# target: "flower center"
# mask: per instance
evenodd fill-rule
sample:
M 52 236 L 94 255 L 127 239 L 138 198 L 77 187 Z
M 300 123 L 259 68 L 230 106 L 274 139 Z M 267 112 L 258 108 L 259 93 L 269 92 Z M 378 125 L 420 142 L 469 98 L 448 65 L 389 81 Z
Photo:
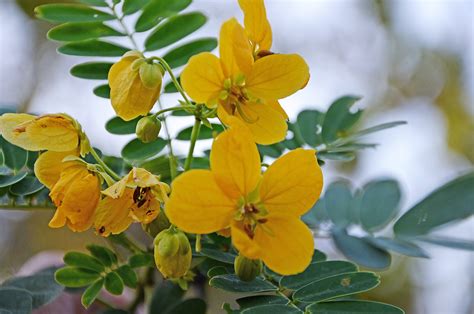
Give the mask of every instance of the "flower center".
M 147 201 L 147 197 L 149 193 L 151 190 L 151 188 L 149 187 L 141 188 L 143 187 L 137 187 L 134 191 L 133 196 L 133 200 L 135 204 L 136 204 L 138 208 L 142 207 L 146 202 Z
M 244 112 L 243 108 L 250 99 L 250 98 L 245 87 L 245 77 L 242 75 L 238 75 L 234 78 L 236 79 L 228 78 L 224 81 L 224 90 L 222 90 L 219 96 L 219 102 L 225 109 L 229 114 L 234 115 L 239 114 L 242 118 L 242 119 L 248 123 L 253 123 L 257 121 L 257 120 L 250 117 Z
M 268 221 L 265 217 L 267 213 L 263 206 L 259 204 L 253 203 L 245 203 L 240 207 L 235 216 L 236 220 L 241 222 L 243 229 L 249 238 L 253 239 L 255 235 L 255 231 L 258 226 L 262 226 Z

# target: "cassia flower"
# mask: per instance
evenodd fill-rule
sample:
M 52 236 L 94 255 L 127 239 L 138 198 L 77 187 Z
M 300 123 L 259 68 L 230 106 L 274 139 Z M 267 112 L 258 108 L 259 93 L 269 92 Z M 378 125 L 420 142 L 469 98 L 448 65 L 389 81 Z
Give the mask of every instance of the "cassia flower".
M 57 208 L 54 216 L 48 225 L 53 228 L 58 228 L 67 225 L 71 230 L 79 232 L 87 230 L 92 225 L 96 209 L 99 202 L 101 182 L 97 174 L 87 168 L 87 164 L 77 161 L 67 161 L 63 163 L 66 164 L 61 170 L 59 178 L 53 186 L 49 195 Z
M 230 129 L 220 134 L 214 141 L 210 155 L 211 170 L 191 170 L 182 174 L 173 181 L 171 196 L 165 206 L 165 211 L 170 221 L 185 232 L 201 234 L 206 234 L 230 228 L 233 245 L 238 249 L 241 255 L 253 260 L 260 259 L 272 270 L 283 275 L 295 274 L 304 270 L 310 262 L 314 247 L 312 234 L 306 225 L 300 220 L 300 216 L 310 209 L 319 197 L 322 187 L 322 174 L 313 150 L 297 149 L 290 152 L 277 159 L 262 175 L 259 154 L 248 130 L 233 118 Z
M 244 14 L 244 21 L 245 31 L 251 43 L 253 53 L 255 58 L 261 57 L 270 54 L 270 50 L 272 43 L 272 32 L 270 24 L 267 18 L 266 11 L 263 0 L 238 0 L 239 4 Z
M 154 220 L 160 212 L 160 204 L 166 200 L 169 192 L 169 186 L 165 183 L 161 182 L 159 176 L 154 175 L 142 168 L 133 168 L 130 173 L 119 181 L 102 192 L 105 196 L 99 204 L 94 224 L 96 232 L 103 236 L 120 233 L 127 229 L 132 222 L 135 221 L 147 224 Z
M 162 83 L 162 68 L 157 64 L 151 64 L 146 61 L 141 53 L 137 51 L 130 51 L 125 53 L 121 60 L 114 64 L 111 68 L 108 74 L 109 85 L 111 89 L 110 97 L 112 105 L 117 115 L 127 122 L 139 116 L 148 114 L 159 97 Z

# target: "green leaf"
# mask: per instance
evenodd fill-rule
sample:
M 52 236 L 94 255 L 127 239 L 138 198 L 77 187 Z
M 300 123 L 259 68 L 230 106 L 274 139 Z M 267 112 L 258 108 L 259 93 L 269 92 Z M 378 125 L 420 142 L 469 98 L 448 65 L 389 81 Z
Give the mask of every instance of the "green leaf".
M 356 123 L 362 113 L 361 109 L 355 113 L 350 113 L 350 107 L 361 98 L 353 96 L 345 96 L 340 98 L 333 102 L 326 113 L 323 123 L 322 130 L 322 137 L 325 143 L 329 143 L 335 141 L 338 137 L 342 137 L 347 130 Z
M 190 4 L 192 0 L 176 0 L 172 1 L 166 0 L 152 0 L 143 8 L 143 12 L 138 19 L 135 25 L 135 30 L 138 32 L 142 32 L 151 29 L 165 18 L 173 15 L 185 9 Z
M 39 182 L 37 178 L 33 176 L 26 176 L 24 179 L 11 186 L 10 187 L 9 191 L 14 195 L 21 196 L 25 196 L 33 194 L 39 191 L 44 188 L 44 185 Z
M 349 183 L 345 181 L 337 181 L 332 183 L 328 186 L 327 190 L 324 195 L 324 199 L 326 211 L 328 215 L 336 226 L 343 227 L 348 226 L 351 222 L 351 212 L 353 199 L 351 189 Z
M 107 7 L 108 5 L 105 0 L 79 0 L 79 2 L 80 2 L 94 6 L 103 7 Z
M 389 268 L 391 261 L 391 256 L 384 250 L 374 246 L 370 243 L 362 238 L 359 238 L 348 235 L 345 230 L 336 228 L 332 230 L 333 238 L 337 247 L 348 259 L 368 268 L 381 269 Z
M 48 39 L 58 41 L 79 41 L 98 38 L 102 37 L 113 36 L 125 36 L 124 34 L 100 22 L 73 22 L 69 23 L 65 23 L 57 26 L 51 29 L 47 34 Z
M 89 270 L 80 268 L 72 267 L 65 267 L 56 271 L 55 276 L 56 281 L 62 285 L 68 287 L 83 287 L 88 285 L 92 283 L 97 280 L 100 276 L 100 274 L 96 272 Z
M 66 43 L 62 46 L 58 48 L 58 52 L 68 55 L 84 56 L 88 56 L 107 57 L 107 56 L 116 57 L 121 56 L 125 53 L 131 49 L 120 45 L 115 44 L 105 41 L 93 39 L 83 41 Z
M 164 93 L 177 93 L 178 91 L 175 85 L 171 80 L 170 82 L 166 83 L 165 87 L 164 88 Z M 191 115 L 191 114 L 183 110 L 181 111 L 174 111 L 173 110 L 172 115 L 176 116 L 183 115 Z M 179 83 L 180 81 L 180 77 L 178 77 L 177 79 Z
M 166 21 L 155 28 L 153 32 L 149 35 L 145 41 L 145 47 L 147 51 L 153 51 L 167 46 L 174 43 L 192 33 L 205 24 L 207 19 L 202 13 L 196 12 L 184 14 L 171 17 Z
M 377 302 L 369 301 L 361 301 L 356 300 L 352 301 L 325 302 L 312 304 L 306 308 L 308 314 L 372 314 L 404 314 L 404 311 L 399 308 L 392 305 Z
M 434 191 L 424 199 L 409 210 L 398 220 L 394 226 L 394 231 L 397 235 L 404 236 L 410 236 L 423 235 L 438 227 L 448 223 L 464 219 L 474 214 L 474 182 L 474 172 L 461 176 L 451 181 Z
M 295 314 L 304 313 L 298 308 L 296 308 L 292 306 L 279 304 L 273 304 L 269 305 L 265 305 L 246 309 L 241 312 L 243 314 L 266 314 L 270 313 L 275 314 Z
M 358 269 L 356 265 L 352 263 L 345 261 L 323 261 L 325 262 L 320 262 L 309 265 L 307 269 L 302 273 L 296 275 L 283 277 L 280 281 L 280 285 L 288 289 L 296 290 L 312 282 L 320 280 L 324 278 L 330 277 L 338 274 L 350 272 L 356 272 Z
M 0 143 L 1 149 L 3 153 L 4 163 L 7 167 L 13 170 L 20 170 L 26 165 L 28 157 L 28 152 L 21 148 L 10 143 L 1 137 L 0 138 Z
M 16 175 L 0 175 L 0 188 L 10 186 L 22 180 L 26 177 L 27 173 L 26 171 L 22 172 L 21 172 Z
M 322 151 L 324 152 L 318 152 L 316 156 L 320 159 L 327 160 L 339 161 L 343 162 L 347 162 L 351 161 L 355 159 L 355 154 L 352 152 L 326 152 Z
M 374 232 L 379 230 L 386 226 L 397 214 L 400 208 L 401 191 L 398 182 L 394 180 L 387 179 L 383 180 L 373 181 L 364 186 L 360 201 L 360 217 L 359 217 L 362 227 L 369 232 Z
M 201 250 L 201 254 L 212 259 L 225 263 L 229 264 L 233 264 L 236 257 L 236 254 L 229 252 L 224 252 L 220 250 L 210 247 L 206 247 L 204 246 Z
M 125 15 L 129 15 L 134 13 L 138 11 L 144 7 L 150 0 L 124 0 L 122 11 L 124 14 Z
M 115 253 L 111 250 L 105 247 L 93 244 L 86 245 L 87 251 L 88 249 L 91 254 L 91 255 L 98 259 L 101 263 L 107 267 L 109 267 L 117 263 L 117 257 Z
M 351 141 L 360 137 L 363 136 L 380 131 L 398 126 L 403 125 L 408 123 L 405 121 L 395 121 L 393 122 L 385 123 L 371 127 L 361 130 L 354 132 L 347 137 L 337 141 L 342 141 L 344 142 Z
M 159 157 L 146 161 L 140 164 L 139 163 L 139 167 L 143 168 L 154 174 L 160 175 L 162 180 L 166 180 L 171 177 L 170 176 L 170 162 L 168 157 L 166 156 L 159 156 Z
M 114 16 L 102 11 L 91 8 L 87 5 L 75 4 L 62 4 L 58 3 L 56 4 L 47 4 L 38 6 L 34 10 L 37 18 L 51 22 L 99 22 L 111 20 L 115 19 Z
M 410 256 L 424 258 L 429 258 L 428 254 L 424 250 L 418 246 L 416 244 L 399 239 L 396 238 L 392 239 L 384 237 L 365 237 L 364 239 L 372 244 L 377 247 L 382 249 L 389 250 L 405 255 Z
M 32 311 L 32 296 L 26 290 L 13 287 L 0 287 L 0 313 L 22 314 L 31 313 Z
M 32 306 L 34 309 L 39 307 L 50 302 L 55 299 L 63 292 L 64 288 L 60 285 L 54 280 L 54 273 L 51 269 L 47 269 L 29 276 L 15 277 L 5 281 L 2 285 L 2 287 L 14 287 L 25 290 L 29 293 L 32 298 Z
M 135 139 L 126 144 L 121 153 L 122 157 L 128 160 L 144 160 L 154 156 L 158 154 L 166 145 L 167 141 L 161 138 L 159 138 L 153 142 L 147 143 L 142 143 L 139 139 Z
M 87 308 L 94 302 L 101 290 L 104 284 L 104 279 L 100 278 L 87 288 L 82 295 L 81 300 L 82 305 L 86 308 Z
M 216 133 L 216 135 L 224 130 L 222 126 L 218 124 L 212 124 L 212 129 L 205 127 L 201 128 L 199 134 L 198 139 L 202 140 L 205 139 L 212 139 L 213 137 L 213 133 Z M 177 140 L 184 140 L 189 141 L 191 136 L 192 130 L 193 127 L 191 126 L 180 131 L 176 137 Z
M 114 63 L 98 62 L 85 62 L 87 63 L 78 64 L 71 68 L 70 72 L 73 76 L 86 79 L 106 80 L 108 76 L 108 73 L 113 64 Z
M 119 117 L 114 117 L 107 122 L 105 126 L 106 130 L 111 133 L 117 135 L 134 134 L 136 130 L 136 126 L 141 117 L 138 117 L 134 119 L 129 121 L 125 121 L 123 120 Z
M 240 307 L 240 309 L 245 309 L 264 305 L 268 305 L 277 304 L 284 305 L 288 303 L 287 299 L 280 296 L 272 295 L 257 295 L 253 296 L 250 296 L 237 299 L 236 300 L 237 303 Z
M 320 198 L 306 214 L 302 217 L 303 221 L 307 224 L 312 228 L 316 228 L 322 223 L 328 222 L 329 218 L 325 206 L 325 202 L 324 198 Z
M 64 255 L 63 259 L 66 265 L 73 266 L 90 270 L 101 273 L 105 270 L 104 265 L 100 261 L 100 260 L 96 258 L 83 253 L 77 252 L 69 252 Z
M 455 238 L 438 236 L 433 235 L 429 235 L 427 236 L 418 237 L 414 238 L 414 239 L 433 244 L 450 248 L 474 251 L 474 241 L 470 240 L 460 239 Z
M 154 258 L 152 254 L 137 254 L 132 256 L 131 256 L 129 260 L 129 264 L 132 268 L 147 267 L 154 267 Z
M 170 281 L 163 281 L 158 285 L 156 285 L 152 298 L 149 309 L 149 313 L 158 314 L 163 314 L 168 313 L 169 309 L 170 309 L 180 302 L 185 292 L 178 285 L 173 283 Z
M 322 126 L 324 119 L 324 113 L 317 110 L 304 110 L 299 113 L 297 117 L 297 125 L 299 128 L 301 135 L 307 144 L 311 146 L 315 147 L 322 144 L 322 139 L 321 134 Z
M 262 279 L 258 277 L 252 281 L 248 282 L 242 281 L 234 274 L 224 275 L 216 276 L 210 279 L 209 284 L 210 286 L 232 292 L 243 292 L 247 293 L 252 292 L 259 292 L 276 291 L 278 288 L 269 282 Z
M 312 257 L 311 264 L 317 263 L 320 262 L 325 261 L 327 258 L 326 254 L 320 251 L 315 249 Z
M 112 294 L 117 295 L 121 295 L 123 291 L 124 287 L 124 283 L 120 276 L 115 272 L 111 272 L 106 275 L 105 280 L 105 286 L 106 290 Z
M 115 271 L 119 274 L 118 275 L 122 278 L 124 284 L 128 287 L 132 288 L 136 288 L 138 280 L 137 275 L 133 269 L 128 265 L 124 265 L 120 267 Z
M 227 267 L 221 266 L 216 266 L 209 269 L 209 271 L 207 273 L 207 277 L 210 278 L 220 275 L 224 275 L 233 273 L 234 271 L 232 267 L 231 266 Z
M 183 301 L 184 302 L 179 303 L 167 311 L 166 314 L 187 314 L 191 313 L 196 314 L 205 314 L 207 306 L 203 299 L 193 298 L 192 299 L 188 299 Z M 154 313 L 156 312 L 151 312 Z
M 100 85 L 94 88 L 93 92 L 96 96 L 108 99 L 110 98 L 110 86 L 107 84 L 103 85 Z
M 318 302 L 334 298 L 358 293 L 369 290 L 377 286 L 380 282 L 379 278 L 375 273 L 369 272 L 354 272 L 352 273 L 346 273 L 337 275 L 316 281 L 309 284 L 296 291 L 293 296 L 294 299 L 298 301 L 307 303 Z
M 214 50 L 217 46 L 217 40 L 214 38 L 202 38 L 173 49 L 164 55 L 163 57 L 168 63 L 171 68 L 176 68 L 185 64 L 186 64 L 191 57 L 201 52 L 206 52 Z

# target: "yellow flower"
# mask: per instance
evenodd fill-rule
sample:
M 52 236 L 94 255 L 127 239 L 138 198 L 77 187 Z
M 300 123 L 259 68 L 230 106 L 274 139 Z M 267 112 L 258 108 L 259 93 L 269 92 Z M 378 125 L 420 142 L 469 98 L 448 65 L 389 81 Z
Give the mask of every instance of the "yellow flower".
M 50 114 L 37 117 L 29 114 L 25 114 L 5 113 L 0 118 L 0 133 L 7 141 L 26 150 L 33 151 L 48 150 L 58 152 L 72 151 L 78 147 L 80 140 L 80 130 L 77 124 L 74 120 L 63 114 Z
M 309 79 L 309 69 L 303 58 L 296 54 L 274 54 L 254 60 L 253 49 L 243 27 L 234 19 L 230 19 L 221 26 L 219 49 L 220 58 L 210 53 L 204 52 L 192 57 L 182 73 L 181 80 L 184 89 L 197 103 L 204 103 L 209 107 L 218 107 L 218 117 L 228 125 L 230 116 L 235 116 L 244 121 L 251 132 L 255 141 L 260 144 L 270 144 L 283 140 L 287 132 L 286 114 L 277 101 L 291 95 L 303 87 Z M 258 39 L 258 47 L 268 47 L 268 39 Z
M 147 224 L 154 220 L 160 212 L 160 204 L 166 200 L 169 192 L 169 186 L 159 180 L 159 176 L 154 175 L 142 168 L 133 168 L 127 176 L 102 192 L 105 196 L 100 202 L 94 224 L 97 233 L 103 236 L 120 233 L 126 230 L 133 221 L 135 221 Z
M 69 167 L 75 164 L 70 162 L 62 162 L 65 157 L 70 156 L 79 156 L 78 149 L 72 151 L 60 152 L 47 151 L 40 154 L 36 161 L 34 165 L 34 172 L 36 177 L 40 182 L 51 190 L 60 178 L 61 173 L 65 168 Z
M 268 54 L 272 44 L 272 30 L 266 15 L 266 11 L 263 0 L 238 0 L 239 4 L 244 14 L 244 24 L 246 33 L 250 41 L 255 56 L 257 57 Z
M 67 225 L 71 230 L 79 232 L 87 230 L 92 225 L 94 216 L 100 197 L 100 180 L 97 174 L 88 170 L 87 165 L 81 162 L 73 161 L 67 161 L 68 166 L 63 168 L 57 181 L 51 189 L 50 196 L 57 209 L 55 214 L 48 225 L 53 228 L 58 228 Z
M 304 270 L 310 262 L 314 247 L 312 234 L 306 225 L 300 220 L 300 216 L 310 209 L 319 197 L 322 187 L 322 174 L 316 159 L 314 150 L 296 149 L 277 159 L 262 176 L 259 154 L 255 144 L 251 141 L 249 131 L 239 123 L 231 121 L 231 129 L 220 134 L 213 143 L 210 159 L 212 170 L 193 170 L 186 172 L 175 179 L 172 184 L 172 192 L 169 200 L 165 205 L 165 210 L 170 221 L 185 232 L 201 234 L 216 232 L 230 227 L 232 242 L 242 255 L 250 259 L 261 259 L 271 270 L 284 275 L 294 274 Z
M 109 85 L 111 89 L 110 96 L 113 107 L 117 115 L 127 122 L 139 116 L 148 114 L 159 97 L 162 83 L 162 73 L 161 67 L 157 64 L 150 64 L 146 62 L 142 54 L 137 51 L 130 51 L 125 53 L 121 60 L 113 65 L 108 74 Z

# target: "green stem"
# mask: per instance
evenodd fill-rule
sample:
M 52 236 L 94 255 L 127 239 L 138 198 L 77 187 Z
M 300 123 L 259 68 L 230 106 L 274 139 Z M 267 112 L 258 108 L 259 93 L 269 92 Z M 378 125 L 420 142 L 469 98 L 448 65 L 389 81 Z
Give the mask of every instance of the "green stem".
M 104 168 L 104 169 L 113 179 L 118 181 L 121 180 L 121 177 L 110 168 L 108 166 L 100 157 L 93 147 L 91 147 L 90 152 L 91 154 L 98 163 L 100 165 Z
M 123 21 L 124 16 L 120 17 L 118 15 L 115 9 L 116 5 L 117 4 L 113 4 L 113 6 L 111 6 L 109 5 L 110 10 L 111 8 L 112 13 L 116 18 L 124 31 L 126 35 L 130 40 L 135 50 L 139 50 L 138 46 L 132 34 L 128 29 Z
M 172 143 L 171 137 L 170 134 L 166 120 L 166 118 L 162 120 L 167 139 L 167 143 L 169 151 L 169 159 L 170 173 L 171 181 L 172 179 L 173 181 L 177 174 L 176 169 L 176 158 L 173 152 Z M 183 109 L 183 107 L 175 107 L 163 109 L 160 101 L 158 101 L 158 105 L 160 109 L 161 110 L 154 115 L 157 116 L 162 113 L 167 111 L 171 111 L 171 109 L 176 108 Z
M 190 109 L 194 109 L 196 107 L 192 106 L 181 106 L 171 107 L 163 109 L 162 108 L 161 104 L 158 101 L 160 109 L 160 110 L 154 114 L 152 115 L 156 117 L 157 117 L 162 114 L 166 112 L 173 111 L 175 111 L 184 110 L 188 108 Z
M 186 171 L 190 169 L 193 158 L 194 150 L 197 139 L 199 135 L 201 123 L 201 120 L 196 116 L 194 125 L 192 131 L 190 141 L 190 146 L 187 157 L 185 161 L 184 167 L 184 171 Z

